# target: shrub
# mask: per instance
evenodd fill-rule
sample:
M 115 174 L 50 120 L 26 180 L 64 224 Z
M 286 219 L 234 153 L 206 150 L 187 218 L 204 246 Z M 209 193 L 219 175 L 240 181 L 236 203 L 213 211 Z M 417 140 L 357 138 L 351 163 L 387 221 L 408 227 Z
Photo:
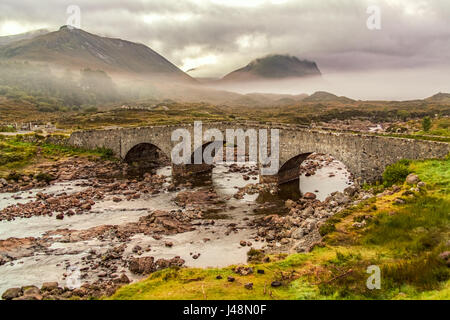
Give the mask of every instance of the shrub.
M 257 250 L 257 249 L 252 248 L 247 252 L 248 262 L 258 263 L 262 262 L 263 258 L 265 257 L 265 253 L 261 250 Z
M 53 180 L 55 180 L 55 177 L 47 173 L 38 173 L 35 177 L 39 182 L 44 181 L 48 184 Z
M 0 126 L 0 132 L 16 132 L 16 129 L 14 127 L 10 126 Z
M 87 107 L 84 111 L 88 113 L 94 113 L 98 111 L 98 108 L 93 106 L 91 107 Z
M 329 221 L 319 227 L 319 232 L 321 236 L 324 236 L 337 230 L 334 223 L 330 223 Z
M 395 184 L 399 183 L 403 183 L 406 178 L 411 172 L 409 168 L 409 163 L 411 163 L 407 160 L 402 160 L 392 165 L 387 166 L 383 174 L 383 183 L 385 187 L 389 187 Z
M 429 116 L 425 117 L 422 121 L 422 125 L 423 131 L 428 132 L 430 130 L 431 126 L 432 125 L 431 120 Z
M 22 175 L 16 172 L 13 172 L 9 173 L 9 174 L 6 179 L 9 180 L 13 180 L 17 182 L 18 181 L 21 179 L 22 179 Z

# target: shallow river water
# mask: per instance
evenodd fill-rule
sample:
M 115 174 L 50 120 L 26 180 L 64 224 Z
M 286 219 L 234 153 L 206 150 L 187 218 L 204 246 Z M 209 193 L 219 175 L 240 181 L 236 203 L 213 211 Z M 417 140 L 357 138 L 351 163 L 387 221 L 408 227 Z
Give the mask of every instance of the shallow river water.
M 246 262 L 248 247 L 242 247 L 239 241 L 252 239 L 257 231 L 247 226 L 248 220 L 256 206 L 257 195 L 245 195 L 243 199 L 236 199 L 232 197 L 239 189 L 249 183 L 258 183 L 258 177 L 245 181 L 241 172 L 231 173 L 225 165 L 213 168 L 212 183 L 219 196 L 225 199 L 227 208 L 225 219 L 216 219 L 214 225 L 196 225 L 196 230 L 165 237 L 160 240 L 141 234 L 135 235 L 127 245 L 124 255 L 134 256 L 131 249 L 136 245 L 152 248 L 150 252 L 145 252 L 142 256 L 152 256 L 156 259 L 179 256 L 186 261 L 185 265 L 192 267 L 219 267 Z M 8 238 L 41 237 L 45 232 L 58 229 L 82 230 L 103 225 L 118 225 L 130 222 L 136 222 L 140 217 L 148 215 L 148 210 L 170 210 L 179 208 L 172 200 L 178 192 L 167 192 L 154 195 L 143 195 L 140 199 L 116 203 L 110 200 L 97 201 L 89 214 L 69 216 L 62 220 L 58 220 L 54 217 L 40 216 L 27 219 L 19 218 L 13 221 L 0 221 L 0 241 Z M 30 257 L 21 258 L 0 267 L 0 294 L 8 288 L 34 284 L 40 286 L 43 282 L 56 281 L 64 286 L 64 281 L 72 281 L 82 258 L 87 256 L 92 249 L 98 252 L 103 252 L 119 244 L 111 241 L 101 241 L 97 239 L 72 243 L 55 243 L 44 252 L 39 252 Z M 323 200 L 332 192 L 341 191 L 349 185 L 349 176 L 346 170 L 338 170 L 341 164 L 332 162 L 329 166 L 317 170 L 315 175 L 308 177 L 302 176 L 300 180 L 300 188 L 302 192 L 316 192 L 318 199 Z M 41 192 L 57 194 L 63 192 L 69 193 L 81 191 L 84 187 L 79 186 L 81 181 L 72 181 L 53 185 L 43 189 L 11 194 L 0 194 L 0 210 L 14 203 L 25 203 L 34 199 L 37 192 Z M 170 166 L 159 170 L 159 174 L 167 175 L 167 182 L 170 182 Z M 230 223 L 237 223 L 237 232 L 225 234 Z M 97 280 L 97 275 L 91 274 L 85 281 Z M 258 248 L 264 244 L 252 241 L 252 247 Z M 132 280 L 140 279 L 123 269 Z M 169 248 L 163 244 L 167 241 L 173 242 L 173 247 Z M 63 280 L 63 274 L 68 274 L 67 280 Z M 200 254 L 199 258 L 194 259 L 193 255 Z M 329 177 L 329 173 L 334 173 L 335 177 Z

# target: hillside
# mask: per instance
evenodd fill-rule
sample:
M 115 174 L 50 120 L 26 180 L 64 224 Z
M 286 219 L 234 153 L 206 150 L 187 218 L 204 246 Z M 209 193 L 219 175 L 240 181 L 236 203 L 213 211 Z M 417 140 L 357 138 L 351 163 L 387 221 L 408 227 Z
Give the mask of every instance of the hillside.
M 22 40 L 31 39 L 35 37 L 49 33 L 51 31 L 49 31 L 45 29 L 38 29 L 40 30 L 35 30 L 15 35 L 7 36 L 1 36 L 0 39 L 0 46 L 2 45 L 6 45 L 12 43 L 16 41 Z
M 296 57 L 287 55 L 271 55 L 257 59 L 251 62 L 246 66 L 230 73 L 223 77 L 222 81 L 240 81 L 268 79 L 299 78 L 314 76 L 320 76 L 321 73 L 315 62 L 305 60 L 301 60 Z
M 32 38 L 14 42 L 0 47 L 0 59 L 36 61 L 51 63 L 65 67 L 98 69 L 113 73 L 117 72 L 150 76 L 168 76 L 195 82 L 193 79 L 163 57 L 145 45 L 119 39 L 98 36 L 79 29 L 70 28 L 63 26 L 58 31 L 49 33 Z
M 322 91 L 318 91 L 302 100 L 304 101 L 302 102 L 333 102 L 350 103 L 355 101 L 351 99 L 346 97 L 340 97 L 336 95 L 326 92 Z
M 450 101 L 450 93 L 438 93 L 426 99 L 427 101 L 436 102 L 444 102 L 449 103 Z

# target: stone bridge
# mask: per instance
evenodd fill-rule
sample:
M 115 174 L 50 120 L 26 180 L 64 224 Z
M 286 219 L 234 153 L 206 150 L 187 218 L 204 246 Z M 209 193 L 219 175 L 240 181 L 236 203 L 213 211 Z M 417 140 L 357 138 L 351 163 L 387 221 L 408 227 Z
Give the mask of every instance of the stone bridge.
M 214 122 L 216 123 L 203 123 L 203 133 L 207 130 L 212 128 L 220 130 L 226 138 L 226 129 L 255 129 L 258 133 L 260 129 L 267 129 L 270 136 L 270 129 L 279 129 L 279 166 L 278 175 L 274 177 L 280 184 L 294 180 L 299 178 L 299 167 L 301 163 L 309 154 L 314 152 L 328 154 L 345 164 L 350 173 L 356 178 L 361 178 L 361 182 L 371 182 L 380 178 L 386 166 L 396 162 L 401 159 L 409 159 L 413 160 L 445 157 L 450 151 L 450 143 L 419 140 L 343 132 L 337 132 L 287 125 L 271 124 Z M 171 142 L 171 136 L 173 131 L 180 128 L 187 129 L 191 135 L 191 150 L 193 150 L 194 124 L 181 124 L 179 125 L 172 125 L 81 131 L 72 133 L 69 141 L 71 145 L 90 149 L 105 148 L 111 149 L 116 156 L 124 160 L 138 158 L 146 153 L 153 153 L 158 150 L 170 158 L 172 149 L 178 142 Z M 203 170 L 204 165 L 189 165 L 192 172 Z M 212 141 L 203 141 L 205 145 Z M 270 145 L 270 137 L 267 144 Z

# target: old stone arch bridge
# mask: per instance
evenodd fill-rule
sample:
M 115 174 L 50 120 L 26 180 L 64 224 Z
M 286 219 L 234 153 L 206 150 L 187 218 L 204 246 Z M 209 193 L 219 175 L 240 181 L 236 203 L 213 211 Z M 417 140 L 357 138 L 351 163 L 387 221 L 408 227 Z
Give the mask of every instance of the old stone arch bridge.
M 301 163 L 311 153 L 315 152 L 331 155 L 343 163 L 354 177 L 369 182 L 380 178 L 386 166 L 402 159 L 409 159 L 413 160 L 445 157 L 450 151 L 450 143 L 419 140 L 343 132 L 338 132 L 307 128 L 299 126 L 266 124 L 214 122 L 215 123 L 203 123 L 203 132 L 212 128 L 220 130 L 226 136 L 225 129 L 257 129 L 267 129 L 270 134 L 270 129 L 279 129 L 279 166 L 278 175 L 274 176 L 280 184 L 288 182 L 299 178 L 299 167 Z M 73 132 L 68 142 L 72 145 L 92 149 L 101 147 L 111 149 L 116 156 L 125 160 L 132 152 L 135 156 L 153 149 L 143 148 L 143 146 L 151 146 L 170 157 L 172 149 L 178 142 L 171 142 L 172 131 L 179 128 L 187 129 L 193 138 L 194 124 L 184 124 L 180 125 L 170 125 L 83 131 Z M 190 165 L 188 170 L 193 172 L 203 170 L 202 165 Z M 178 168 L 177 172 L 184 172 Z M 194 150 L 192 141 L 191 150 Z M 212 141 L 204 141 L 205 144 Z

